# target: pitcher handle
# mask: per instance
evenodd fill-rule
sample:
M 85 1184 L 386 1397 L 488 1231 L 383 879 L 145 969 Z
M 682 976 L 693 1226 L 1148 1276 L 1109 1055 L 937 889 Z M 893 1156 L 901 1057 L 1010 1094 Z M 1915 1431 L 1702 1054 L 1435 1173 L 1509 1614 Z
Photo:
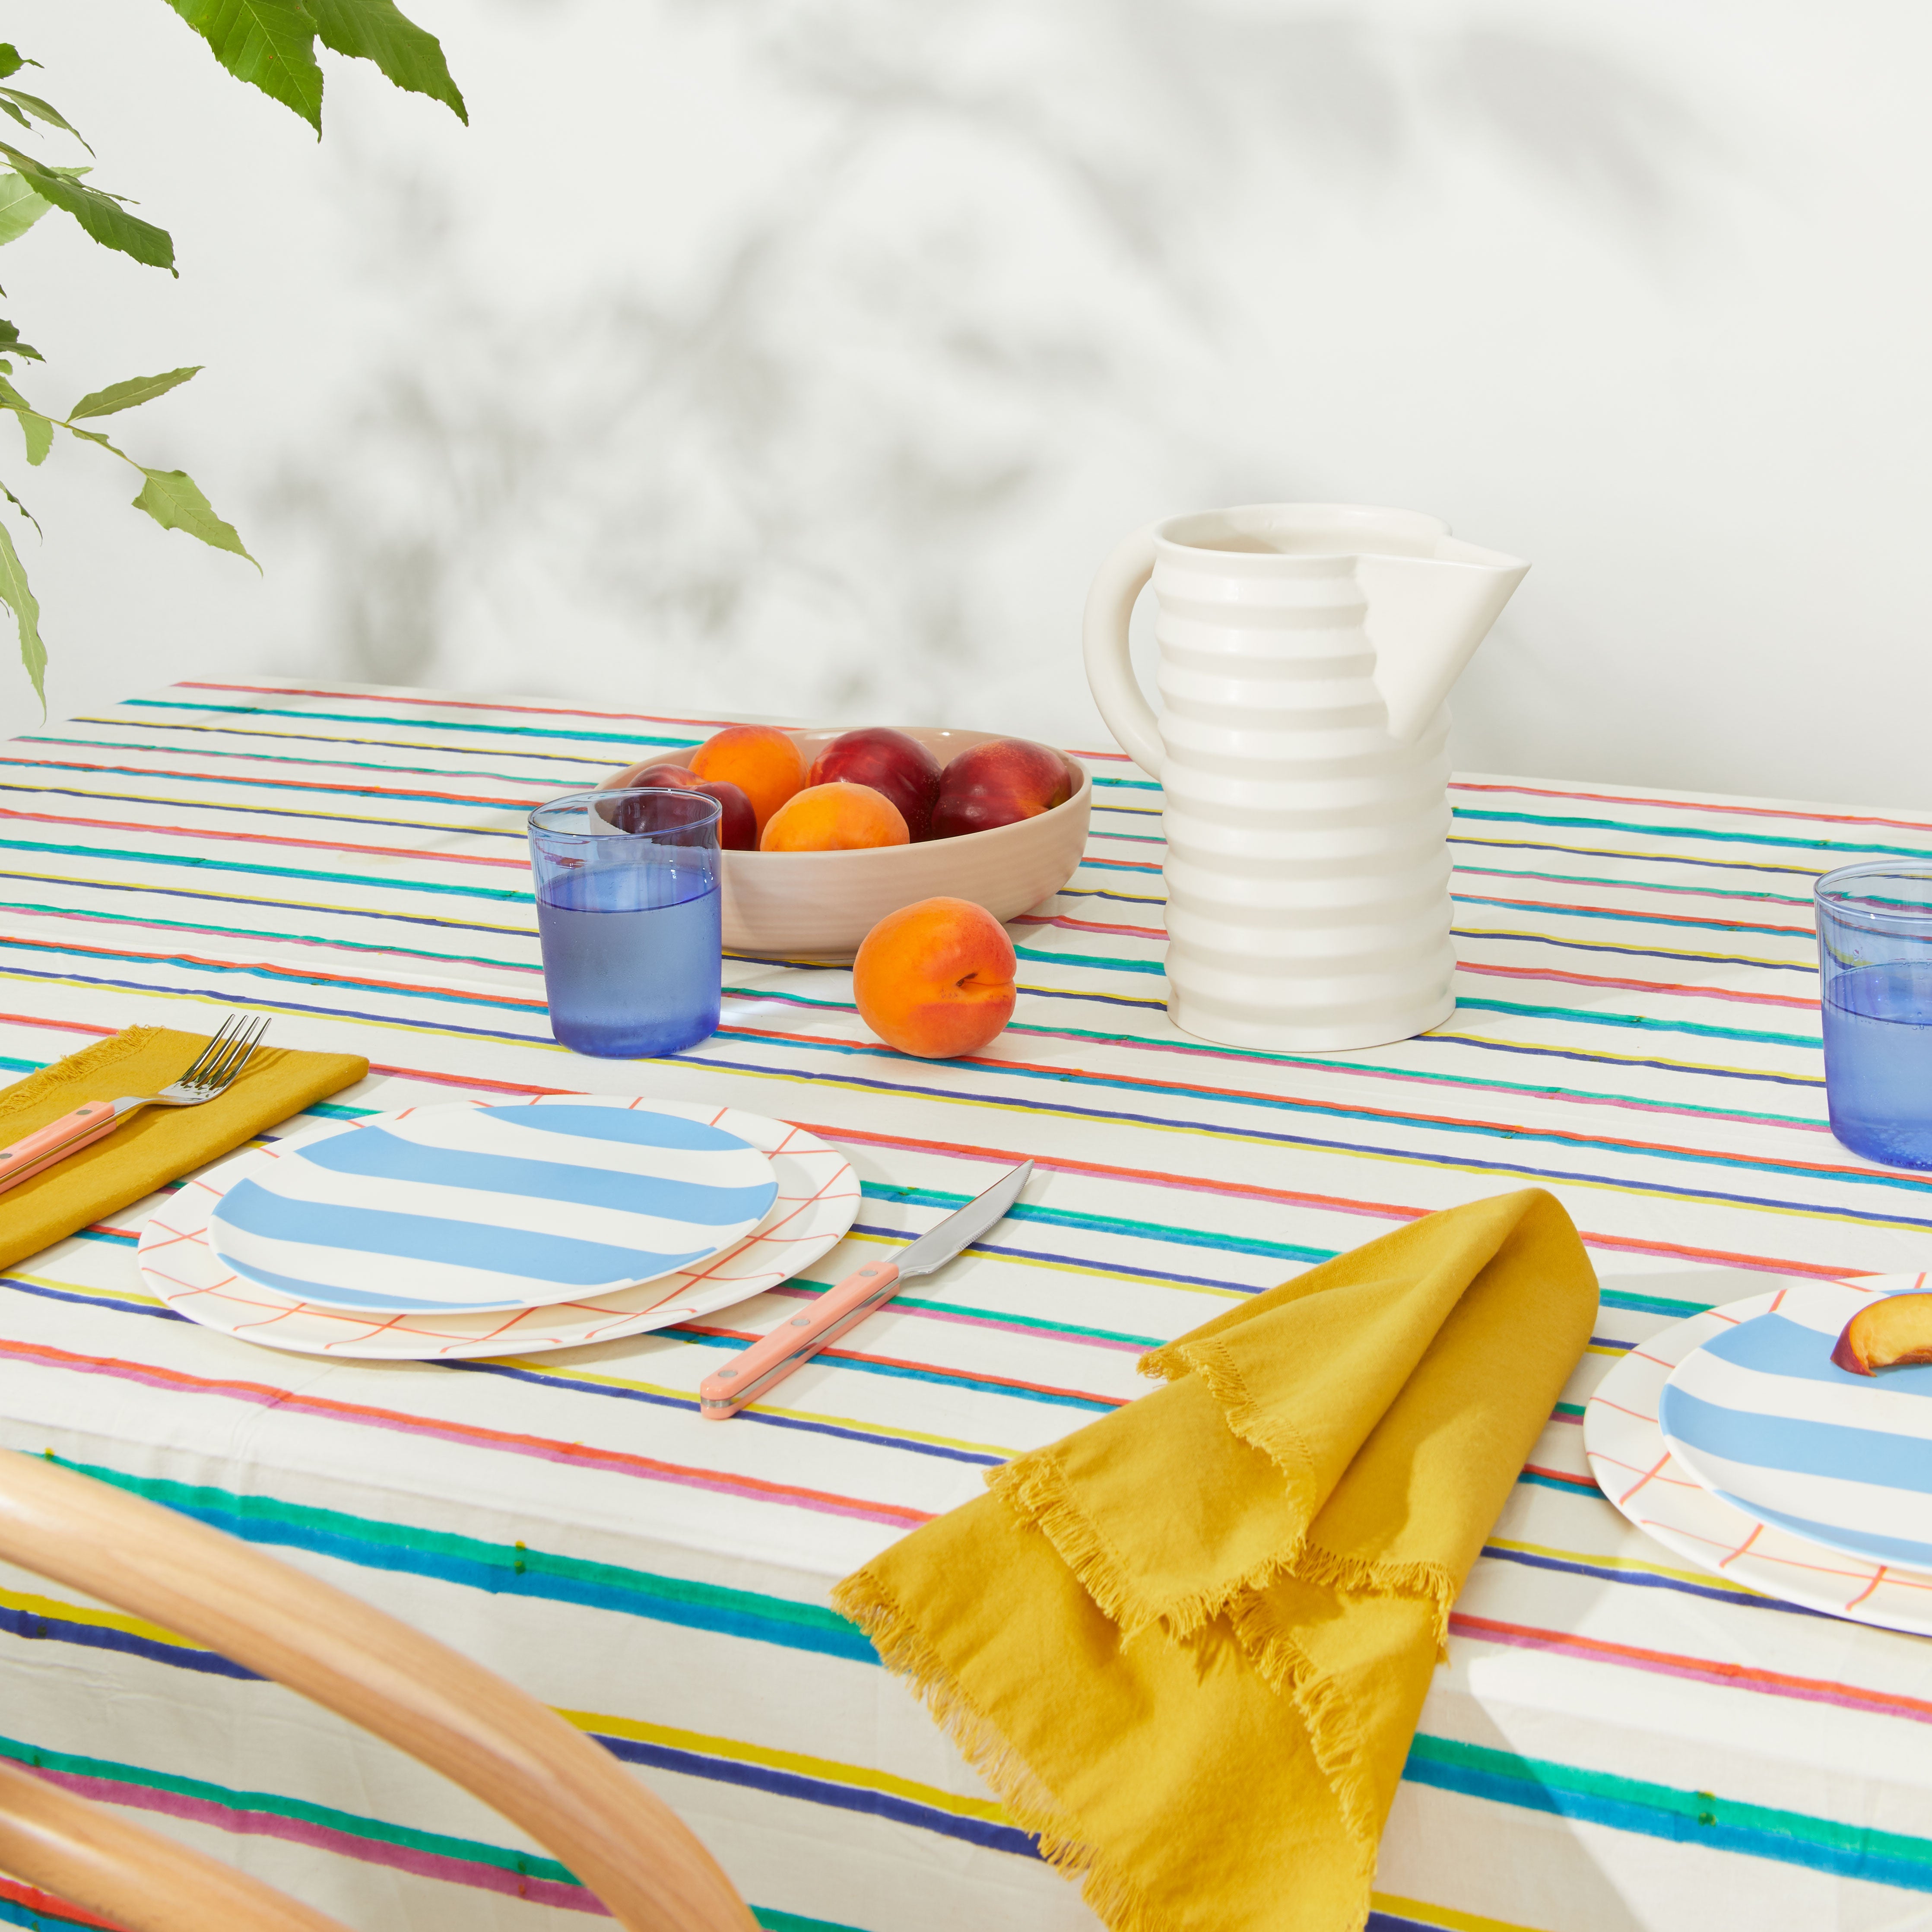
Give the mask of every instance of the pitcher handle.
M 1150 525 L 1122 542 L 1099 570 L 1088 595 L 1083 622 L 1084 657 L 1090 687 L 1104 722 L 1130 757 L 1152 778 L 1161 777 L 1163 753 L 1155 712 L 1135 677 L 1130 654 L 1129 623 L 1137 598 L 1152 575 L 1155 559 L 1154 526 Z

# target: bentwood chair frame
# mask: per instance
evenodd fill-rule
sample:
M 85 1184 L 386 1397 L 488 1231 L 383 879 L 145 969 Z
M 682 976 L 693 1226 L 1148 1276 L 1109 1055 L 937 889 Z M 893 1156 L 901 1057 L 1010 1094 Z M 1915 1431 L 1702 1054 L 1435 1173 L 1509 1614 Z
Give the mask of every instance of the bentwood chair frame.
M 553 1712 L 497 1676 L 399 1621 L 218 1531 L 50 1462 L 0 1450 L 0 1558 L 170 1628 L 312 1699 L 449 1777 L 539 1840 L 594 1893 L 626 1932 L 756 1932 L 755 1921 L 688 1828 L 607 1754 Z M 342 1932 L 338 1921 L 0 1760 L 0 1868 L 136 1932 Z

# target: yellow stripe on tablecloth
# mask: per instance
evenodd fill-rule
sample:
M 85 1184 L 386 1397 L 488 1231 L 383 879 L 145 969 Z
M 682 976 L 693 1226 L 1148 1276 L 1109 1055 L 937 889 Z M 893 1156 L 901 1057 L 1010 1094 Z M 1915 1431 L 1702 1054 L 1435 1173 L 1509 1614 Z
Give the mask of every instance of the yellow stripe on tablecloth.
M 1533 1932 L 1533 1928 L 1450 1909 L 1377 1892 L 1371 1894 L 1372 1908 L 1376 1910 L 1417 1919 L 1443 1932 Z
M 157 1307 L 165 1305 L 146 1291 L 144 1286 L 120 1284 L 108 1287 L 75 1282 L 16 1268 L 8 1271 L 7 1279 L 77 1297 L 124 1304 L 131 1298 L 153 1302 Z
M 1492 1536 L 1486 1542 L 1486 1548 L 1582 1564 L 1650 1575 L 1706 1587 L 1718 1580 L 1742 1594 L 1764 1595 L 1733 1576 L 1710 1570 L 1676 1568 L 1634 1558 L 1570 1550 Z
M 1012 1445 L 990 1444 L 945 1436 L 844 1417 L 785 1408 L 761 1402 L 752 1405 L 762 1413 L 856 1431 L 877 1438 L 908 1441 L 976 1452 L 1006 1458 L 1018 1453 Z M 696 1406 L 698 1399 L 694 1391 L 645 1382 L 631 1378 L 560 1366 L 546 1357 L 506 1357 L 492 1358 L 532 1374 L 562 1382 L 590 1384 L 634 1391 Z
M 1012 1822 L 997 1801 L 960 1796 L 888 1773 L 807 1754 L 768 1748 L 664 1725 L 593 1713 L 559 1709 L 559 1716 L 586 1732 L 626 1738 L 727 1761 L 750 1763 L 854 1788 L 875 1790 L 956 1815 L 1004 1825 Z
M 54 1622 L 82 1624 L 94 1628 L 108 1628 L 177 1648 L 199 1651 L 206 1648 L 175 1632 L 141 1618 L 92 1606 L 82 1606 L 35 1594 L 0 1588 L 0 1608 Z

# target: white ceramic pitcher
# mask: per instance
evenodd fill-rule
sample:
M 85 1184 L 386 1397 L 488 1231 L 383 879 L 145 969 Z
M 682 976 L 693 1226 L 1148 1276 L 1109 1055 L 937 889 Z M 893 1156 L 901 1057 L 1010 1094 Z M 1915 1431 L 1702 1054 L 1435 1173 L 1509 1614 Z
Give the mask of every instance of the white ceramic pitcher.
M 1406 1038 L 1439 1024 L 1453 1011 L 1445 695 L 1529 567 L 1524 561 L 1453 539 L 1442 520 L 1419 514 L 1352 505 L 1251 506 L 1176 518 L 1136 533 L 1109 558 L 1092 585 L 1084 622 L 1087 673 L 1101 714 L 1124 748 L 1163 788 L 1170 1013 L 1185 1031 L 1220 1042 L 1287 1051 L 1358 1048 Z M 1128 651 L 1128 618 L 1150 576 L 1156 596 L 1162 711 L 1158 718 L 1133 677 Z

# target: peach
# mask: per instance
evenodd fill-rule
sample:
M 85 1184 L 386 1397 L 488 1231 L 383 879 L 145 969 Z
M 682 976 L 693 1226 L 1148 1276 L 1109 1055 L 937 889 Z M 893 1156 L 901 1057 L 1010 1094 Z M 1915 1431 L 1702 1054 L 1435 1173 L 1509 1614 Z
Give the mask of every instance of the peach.
M 842 780 L 799 790 L 772 814 L 761 833 L 759 849 L 766 851 L 817 851 L 903 844 L 910 842 L 906 822 L 896 806 L 882 794 L 868 787 Z
M 728 727 L 714 734 L 690 755 L 689 768 L 701 780 L 728 782 L 739 787 L 752 804 L 760 836 L 771 818 L 806 782 L 806 768 L 802 754 L 790 735 L 776 728 L 761 724 Z
M 1878 1369 L 1932 1363 L 1932 1293 L 1908 1293 L 1882 1297 L 1861 1308 L 1844 1327 L 1831 1357 L 1836 1366 L 1855 1373 L 1870 1377 Z
M 854 995 L 861 1018 L 884 1042 L 903 1053 L 925 1058 L 948 1058 L 980 1051 L 1005 1028 L 1015 1010 L 1016 958 L 1011 940 L 990 912 L 968 900 L 938 896 L 890 913 L 872 928 L 858 950 L 853 969 Z
M 932 815 L 940 787 L 942 766 L 934 753 L 916 738 L 892 728 L 866 728 L 845 732 L 826 746 L 812 766 L 806 782 L 814 787 L 839 778 L 872 787 L 890 800 L 904 818 L 911 842 L 921 842 L 932 837 Z
M 1078 788 L 1067 761 L 1056 752 L 1031 741 L 1008 738 L 988 740 L 960 752 L 944 767 L 933 816 L 932 836 L 940 839 L 992 829 L 1037 815 L 1065 802 Z

